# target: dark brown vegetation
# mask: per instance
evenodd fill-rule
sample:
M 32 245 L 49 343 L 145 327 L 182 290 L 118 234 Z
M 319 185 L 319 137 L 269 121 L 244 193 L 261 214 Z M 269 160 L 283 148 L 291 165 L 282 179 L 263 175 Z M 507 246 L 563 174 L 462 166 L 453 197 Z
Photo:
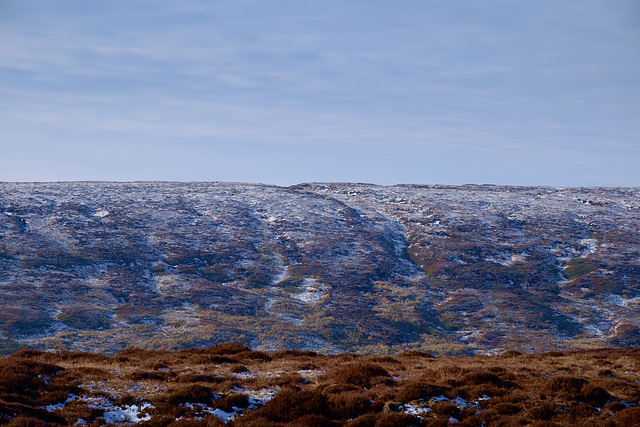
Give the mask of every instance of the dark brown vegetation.
M 499 356 L 433 357 L 427 353 L 410 352 L 390 357 L 344 354 L 332 356 L 292 350 L 269 353 L 254 351 L 241 344 L 223 344 L 212 347 L 171 352 L 128 349 L 112 357 L 88 353 L 68 352 L 47 353 L 33 350 L 21 350 L 0 360 L 0 425 L 14 426 L 96 425 L 135 423 L 147 426 L 316 426 L 442 426 L 453 423 L 460 426 L 558 426 L 581 425 L 627 426 L 640 424 L 640 348 L 604 349 L 565 353 L 555 352 L 527 355 L 512 351 Z

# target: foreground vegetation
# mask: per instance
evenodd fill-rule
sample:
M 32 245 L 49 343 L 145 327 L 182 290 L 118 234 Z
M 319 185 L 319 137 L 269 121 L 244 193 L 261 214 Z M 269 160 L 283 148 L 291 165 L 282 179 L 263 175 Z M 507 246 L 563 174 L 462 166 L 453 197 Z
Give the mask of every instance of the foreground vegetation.
M 49 353 L 32 350 L 21 350 L 0 360 L 0 424 L 15 426 L 136 424 L 147 426 L 235 426 L 339 426 L 424 426 L 536 425 L 541 426 L 586 425 L 627 426 L 640 424 L 640 349 L 629 348 L 526 355 L 511 351 L 499 356 L 435 357 L 423 352 L 410 352 L 394 356 L 322 355 L 307 351 L 287 350 L 271 353 L 253 351 L 241 344 L 224 344 L 213 347 L 172 352 L 129 349 L 112 356 L 64 351 Z

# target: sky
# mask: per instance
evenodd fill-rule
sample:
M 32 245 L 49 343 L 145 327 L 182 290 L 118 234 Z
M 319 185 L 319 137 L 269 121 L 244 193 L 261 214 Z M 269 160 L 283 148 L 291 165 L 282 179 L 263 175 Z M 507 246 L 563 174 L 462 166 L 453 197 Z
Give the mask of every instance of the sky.
M 0 0 L 0 181 L 139 180 L 190 181 L 232 181 L 287 185 L 305 182 L 367 182 L 379 184 L 488 184 L 574 186 L 640 186 L 640 3 L 636 0 L 540 0 L 533 2 L 478 0 L 226 0 Z

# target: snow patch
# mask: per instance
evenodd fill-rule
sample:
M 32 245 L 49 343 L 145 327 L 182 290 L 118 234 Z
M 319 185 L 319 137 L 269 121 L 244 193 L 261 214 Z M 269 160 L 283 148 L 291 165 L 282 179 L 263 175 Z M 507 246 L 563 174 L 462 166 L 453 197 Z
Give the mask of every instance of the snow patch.
M 69 398 L 66 399 L 65 402 L 60 403 L 56 404 L 47 405 L 42 408 L 46 409 L 49 412 L 55 412 L 53 411 L 64 409 L 65 406 L 69 403 L 73 402 L 78 396 L 74 395 L 75 394 L 70 394 Z
M 96 212 L 92 215 L 99 218 L 103 218 L 109 215 L 110 213 L 109 211 L 102 208 L 100 208 L 96 210 Z
M 229 413 L 218 408 L 214 409 L 205 404 L 199 403 L 186 403 L 183 405 L 193 411 L 196 411 L 196 420 L 198 415 L 207 414 L 213 415 L 220 419 L 225 424 L 233 420 L 246 409 L 254 410 L 263 405 L 273 398 L 277 393 L 277 391 L 272 389 L 252 390 L 246 390 L 239 387 L 235 387 L 231 390 L 235 393 L 240 393 L 248 396 L 249 407 L 243 408 L 232 407 L 233 411 Z
M 582 246 L 586 247 L 585 248 L 581 256 L 581 257 L 585 257 L 596 252 L 596 243 L 597 243 L 595 239 L 583 239 L 579 242 Z
M 249 396 L 249 401 L 250 405 L 255 405 L 259 406 L 263 405 L 275 397 L 277 393 L 277 390 L 265 388 L 260 390 L 244 390 L 244 393 Z
M 285 313 L 275 310 L 274 311 L 274 307 L 278 301 L 283 299 L 278 299 L 271 297 L 267 297 L 267 300 L 264 306 L 265 310 L 271 315 L 278 318 L 282 321 L 290 323 L 296 326 L 302 325 L 304 321 L 295 315 L 291 313 Z
M 87 397 L 85 396 L 80 399 L 89 403 L 88 407 L 105 410 L 103 416 L 106 423 L 113 424 L 136 424 L 152 419 L 150 414 L 141 415 L 144 411 L 155 407 L 149 403 L 144 403 L 140 405 L 126 405 L 123 407 L 117 406 L 110 400 L 104 397 Z
M 232 373 L 233 376 L 240 379 L 247 379 L 256 377 L 256 373 L 250 372 L 243 372 L 239 373 Z
M 299 370 L 298 373 L 299 374 L 305 378 L 309 379 L 310 378 L 316 378 L 320 375 L 324 374 L 325 372 L 326 371 L 309 369 L 310 370 Z
M 141 412 L 145 410 L 154 407 L 149 403 L 145 403 L 139 406 L 135 404 L 133 405 L 126 405 L 124 408 L 116 406 L 112 408 L 105 410 L 104 417 L 106 423 L 117 424 L 123 423 L 126 424 L 136 424 L 143 421 L 147 421 L 151 419 L 151 415 L 147 414 L 141 417 Z
M 517 254 L 503 253 L 490 257 L 485 257 L 485 261 L 496 263 L 505 266 L 511 265 L 517 262 L 525 262 L 528 255 L 524 254 Z
M 409 403 L 403 405 L 404 413 L 412 415 L 418 415 L 433 411 L 432 410 L 432 409 L 428 407 L 419 407 L 413 404 Z
M 327 286 L 321 284 L 315 279 L 307 278 L 302 279 L 302 285 L 303 291 L 299 293 L 291 295 L 292 297 L 304 303 L 310 304 L 314 304 L 320 301 L 326 294 Z
M 559 248 L 555 248 L 552 252 L 556 255 L 557 259 L 562 263 L 566 263 L 571 260 L 574 259 L 584 258 L 596 252 L 597 250 L 597 240 L 588 238 L 590 239 L 582 239 L 577 242 L 581 247 L 577 250 L 572 247 L 568 247 L 563 249 Z M 566 265 L 563 267 L 566 268 Z
M 234 420 L 234 419 L 237 414 L 237 412 L 232 412 L 228 413 L 218 408 L 210 412 L 210 413 L 218 418 L 225 423 L 227 423 L 230 421 Z

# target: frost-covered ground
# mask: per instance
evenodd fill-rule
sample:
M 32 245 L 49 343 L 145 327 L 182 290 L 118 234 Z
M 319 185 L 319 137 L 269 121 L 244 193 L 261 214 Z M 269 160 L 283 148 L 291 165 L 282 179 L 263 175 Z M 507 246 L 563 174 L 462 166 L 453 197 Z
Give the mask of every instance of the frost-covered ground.
M 133 342 L 148 348 L 180 348 L 237 340 L 262 349 L 295 348 L 335 352 L 345 350 L 391 352 L 409 348 L 424 348 L 440 352 L 495 353 L 511 347 L 526 351 L 636 344 L 640 335 L 640 190 L 633 188 L 583 188 L 334 184 L 305 184 L 289 187 L 228 183 L 4 183 L 0 184 L 0 346 L 6 351 L 23 346 L 116 352 Z

